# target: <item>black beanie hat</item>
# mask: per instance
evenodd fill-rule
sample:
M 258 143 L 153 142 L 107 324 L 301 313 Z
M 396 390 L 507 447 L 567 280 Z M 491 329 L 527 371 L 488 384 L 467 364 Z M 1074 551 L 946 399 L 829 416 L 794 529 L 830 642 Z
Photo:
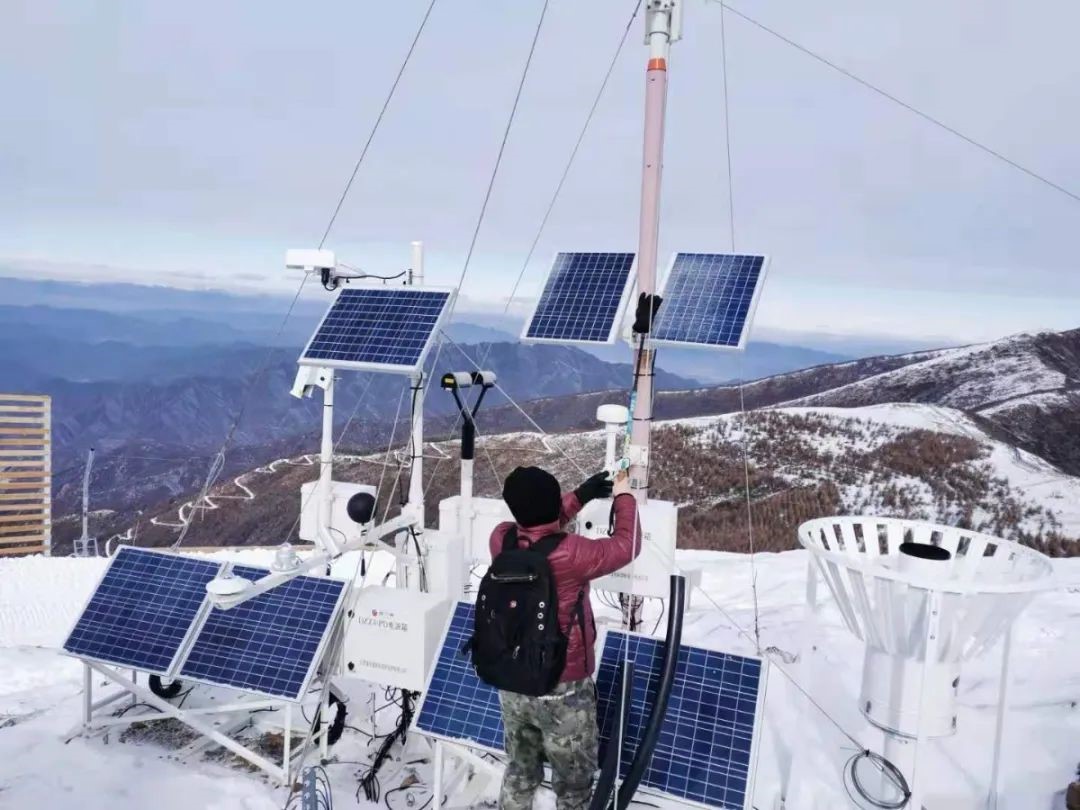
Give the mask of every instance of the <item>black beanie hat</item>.
M 503 498 L 509 507 L 517 523 L 525 528 L 558 521 L 561 511 L 561 488 L 556 478 L 546 471 L 537 467 L 517 467 L 506 479 L 503 489 Z

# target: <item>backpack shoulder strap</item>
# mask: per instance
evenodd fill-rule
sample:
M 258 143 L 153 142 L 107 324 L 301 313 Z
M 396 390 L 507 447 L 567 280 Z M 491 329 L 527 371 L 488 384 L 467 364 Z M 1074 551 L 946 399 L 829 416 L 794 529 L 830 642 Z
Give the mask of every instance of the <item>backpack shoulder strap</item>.
M 517 526 L 512 524 L 505 533 L 502 542 L 502 550 L 503 552 L 516 549 L 518 539 Z
M 531 550 L 541 553 L 546 557 L 550 555 L 561 543 L 567 535 L 564 532 L 547 535 L 531 545 Z

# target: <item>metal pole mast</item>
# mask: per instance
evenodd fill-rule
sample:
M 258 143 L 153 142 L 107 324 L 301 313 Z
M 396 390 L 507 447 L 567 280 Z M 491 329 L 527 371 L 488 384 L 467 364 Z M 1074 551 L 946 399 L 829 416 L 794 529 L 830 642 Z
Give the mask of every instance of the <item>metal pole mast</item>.
M 82 485 L 82 533 L 75 543 L 74 553 L 78 556 L 85 556 L 89 555 L 90 538 L 88 533 L 89 487 L 92 468 L 95 456 L 95 450 L 92 446 L 88 452 Z M 95 556 L 97 556 L 97 545 L 95 539 Z
M 88 452 L 83 481 L 82 490 L 82 537 L 84 541 L 88 538 L 89 485 L 91 473 L 95 455 L 95 450 L 92 446 Z
M 639 293 L 655 294 L 659 228 L 660 197 L 667 84 L 667 61 L 671 43 L 679 38 L 681 25 L 681 0 L 647 0 L 645 20 L 645 39 L 650 51 L 646 77 L 645 114 L 642 185 L 637 262 L 637 286 Z M 654 351 L 644 342 L 635 349 L 635 384 L 629 453 L 631 485 L 640 504 L 647 502 L 650 437 L 653 405 L 653 379 Z
M 426 545 L 424 541 L 425 513 L 423 476 L 424 410 L 427 382 L 422 368 L 411 378 L 410 463 L 407 509 L 417 518 L 413 534 L 416 539 L 416 550 L 418 557 L 416 561 L 417 577 L 416 586 L 422 590 L 423 586 L 419 573 L 423 561 L 420 557 L 426 553 Z M 413 241 L 411 245 L 411 264 L 408 276 L 409 285 L 422 286 L 424 282 L 423 255 L 423 242 Z M 399 558 L 399 586 L 412 587 L 409 567 Z M 406 535 L 403 551 L 407 554 L 409 537 Z

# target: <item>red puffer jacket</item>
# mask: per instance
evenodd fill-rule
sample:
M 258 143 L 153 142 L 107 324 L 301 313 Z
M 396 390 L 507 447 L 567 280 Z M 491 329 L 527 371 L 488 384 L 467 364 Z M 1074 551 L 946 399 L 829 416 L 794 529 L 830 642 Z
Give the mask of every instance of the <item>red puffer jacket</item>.
M 589 593 L 589 582 L 620 569 L 637 557 L 641 549 L 641 533 L 634 496 L 624 493 L 615 498 L 614 532 L 610 538 L 592 539 L 569 533 L 548 557 L 558 592 L 558 611 L 560 622 L 569 637 L 566 666 L 560 681 L 576 681 L 590 676 L 594 670 L 594 650 L 596 633 Z M 532 527 L 517 527 L 518 547 L 525 547 L 548 535 L 558 533 L 581 509 L 582 505 L 572 492 L 562 497 L 562 511 L 559 521 Z M 504 535 L 514 523 L 504 522 L 495 527 L 490 540 L 490 550 L 493 559 L 502 549 Z M 578 595 L 583 588 L 585 592 L 585 636 L 583 640 L 579 623 L 571 619 Z

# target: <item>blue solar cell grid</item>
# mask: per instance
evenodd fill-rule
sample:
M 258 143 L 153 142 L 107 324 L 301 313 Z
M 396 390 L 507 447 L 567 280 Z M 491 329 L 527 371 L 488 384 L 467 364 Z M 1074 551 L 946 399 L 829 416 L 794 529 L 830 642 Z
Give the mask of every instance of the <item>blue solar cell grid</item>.
M 690 253 L 680 253 L 675 256 L 662 293 L 664 299 L 652 331 L 652 341 L 656 344 L 703 346 L 718 348 L 742 348 L 745 344 L 747 328 L 763 280 L 766 264 L 764 256 Z
M 222 568 L 222 563 L 133 548 L 124 547 L 117 552 L 64 645 L 65 651 L 80 657 L 163 675 L 168 673 L 192 625 L 198 617 L 206 599 L 206 584 L 214 578 Z
M 348 289 L 341 292 L 328 311 L 300 358 L 300 363 L 309 365 L 390 371 L 413 371 L 421 365 L 450 299 L 451 292 L 407 287 L 386 287 L 382 288 Z
M 749 806 L 751 773 L 762 694 L 762 662 L 758 659 L 683 646 L 679 657 L 673 689 L 654 756 L 641 785 L 646 789 L 709 807 L 742 810 Z M 451 620 L 415 723 L 421 732 L 501 753 L 505 748 L 498 693 L 478 679 L 468 657 L 460 649 L 473 630 L 473 605 L 459 601 Z M 606 634 L 596 676 L 602 757 L 617 724 L 623 662 L 628 648 L 635 670 L 630 713 L 624 736 L 622 763 L 624 776 L 639 743 L 660 675 L 663 652 L 663 640 L 610 631 Z
M 452 740 L 458 740 L 499 753 L 504 751 L 504 737 L 500 705 L 497 691 L 481 681 L 475 672 L 467 654 L 461 652 L 462 645 L 472 635 L 474 606 L 466 602 L 458 602 L 456 606 L 415 722 L 416 727 L 424 732 Z
M 711 807 L 741 810 L 748 805 L 751 766 L 762 675 L 761 660 L 685 646 L 680 651 L 671 697 L 652 761 L 644 776 L 641 786 Z M 622 684 L 622 666 L 628 642 L 635 673 L 630 709 L 621 761 L 625 776 L 641 737 L 660 674 L 663 655 L 663 640 L 608 631 L 596 677 L 601 735 L 601 756 L 616 727 Z
M 522 335 L 523 340 L 568 343 L 610 343 L 614 340 L 630 284 L 635 253 L 558 253 L 537 306 Z
M 288 581 L 229 610 L 211 609 L 180 670 L 181 677 L 292 700 L 303 697 L 327 634 L 336 618 L 345 589 L 345 583 L 336 579 L 302 576 Z M 235 565 L 230 569 L 234 575 L 254 581 L 271 573 L 265 569 Z

